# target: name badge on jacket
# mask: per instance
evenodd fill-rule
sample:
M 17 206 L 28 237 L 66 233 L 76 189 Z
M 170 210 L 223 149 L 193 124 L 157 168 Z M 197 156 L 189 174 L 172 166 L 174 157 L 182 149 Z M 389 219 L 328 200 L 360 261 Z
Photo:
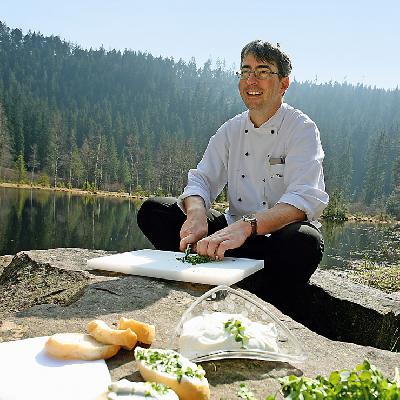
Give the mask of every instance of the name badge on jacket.
M 285 157 L 283 156 L 279 157 L 272 158 L 274 157 L 269 158 L 269 163 L 272 167 L 272 165 L 285 164 Z

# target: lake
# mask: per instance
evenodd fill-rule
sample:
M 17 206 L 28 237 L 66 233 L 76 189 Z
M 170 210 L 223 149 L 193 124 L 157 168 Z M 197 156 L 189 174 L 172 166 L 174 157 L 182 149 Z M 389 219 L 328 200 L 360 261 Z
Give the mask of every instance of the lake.
M 153 247 L 137 226 L 136 217 L 141 202 L 123 198 L 88 196 L 75 195 L 68 192 L 56 192 L 49 190 L 37 190 L 4 188 L 0 187 L 0 255 L 13 254 L 23 250 L 71 247 L 112 250 L 120 252 Z M 353 264 L 366 261 L 387 265 L 400 264 L 400 230 L 398 225 L 383 224 L 353 223 L 348 222 L 343 224 L 324 223 L 322 229 L 325 240 L 325 254 L 320 266 L 328 268 L 347 268 Z

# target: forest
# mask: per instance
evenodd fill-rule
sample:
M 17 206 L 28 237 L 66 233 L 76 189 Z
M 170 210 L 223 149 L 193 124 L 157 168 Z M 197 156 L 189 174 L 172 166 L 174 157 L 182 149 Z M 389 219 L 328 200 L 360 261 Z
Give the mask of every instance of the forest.
M 62 40 L 57 36 L 44 36 L 40 33 L 9 28 L 4 22 L 0 22 L 0 181 L 13 180 L 67 187 L 178 195 L 186 184 L 187 171 L 199 161 L 209 139 L 223 122 L 244 110 L 237 88 L 238 81 L 233 71 L 226 68 L 223 61 L 208 61 L 199 67 L 193 57 L 189 62 L 153 56 L 149 53 L 132 50 L 85 49 Z M 318 124 L 325 153 L 324 167 L 327 189 L 331 196 L 332 207 L 353 203 L 366 210 L 387 212 L 400 218 L 400 89 L 386 90 L 370 86 L 333 82 L 300 82 L 293 80 L 284 100 L 309 115 Z

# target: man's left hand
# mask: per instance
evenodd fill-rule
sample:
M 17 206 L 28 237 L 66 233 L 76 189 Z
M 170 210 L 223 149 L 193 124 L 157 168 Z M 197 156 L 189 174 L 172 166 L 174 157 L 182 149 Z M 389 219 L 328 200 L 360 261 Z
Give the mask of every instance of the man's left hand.
M 221 260 L 224 258 L 224 254 L 226 250 L 238 248 L 242 245 L 251 234 L 252 230 L 251 225 L 247 222 L 240 220 L 223 229 L 218 231 L 213 234 L 202 239 L 197 242 L 196 250 L 198 254 L 210 257 L 211 258 Z

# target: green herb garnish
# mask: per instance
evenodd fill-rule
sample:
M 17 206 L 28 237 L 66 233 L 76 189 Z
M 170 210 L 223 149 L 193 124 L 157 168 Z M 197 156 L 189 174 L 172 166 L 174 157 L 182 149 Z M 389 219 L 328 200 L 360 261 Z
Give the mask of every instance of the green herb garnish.
M 167 394 L 169 390 L 167 386 L 161 383 L 146 382 L 138 383 L 139 387 L 133 382 L 124 379 L 124 380 L 116 382 L 112 382 L 108 387 L 109 394 L 107 398 L 112 399 L 117 398 L 112 394 L 116 394 L 118 398 L 122 398 L 127 396 L 131 399 L 131 395 L 138 393 L 142 390 L 144 390 L 144 397 L 157 397 L 158 394 Z
M 236 342 L 241 342 L 242 344 L 241 348 L 245 348 L 249 340 L 249 337 L 243 332 L 245 332 L 245 328 L 240 320 L 229 319 L 228 321 L 224 322 L 224 327 L 225 331 L 233 336 Z
M 190 263 L 193 265 L 210 262 L 213 261 L 210 257 L 196 254 L 189 254 L 185 259 L 181 261 Z
M 177 257 L 176 259 L 183 262 L 183 263 L 187 262 L 192 264 L 193 265 L 209 262 L 214 261 L 209 257 L 196 254 L 191 254 L 191 245 L 189 244 L 186 249 L 183 257 Z
M 244 383 L 242 383 L 241 382 L 239 391 L 237 393 L 238 397 L 242 398 L 240 399 L 251 400 L 257 400 L 253 393 L 248 389 Z
M 147 384 L 150 386 L 151 386 L 151 390 L 146 391 L 145 394 L 146 397 L 151 396 L 153 396 L 152 390 L 153 391 L 160 394 L 167 394 L 169 389 L 166 385 L 152 382 Z
M 139 361 L 143 361 L 146 365 L 155 370 L 165 372 L 170 374 L 176 376 L 178 382 L 181 382 L 183 376 L 194 377 L 199 379 L 203 379 L 205 374 L 203 369 L 201 366 L 197 366 L 197 368 L 193 368 L 189 366 L 182 366 L 181 356 L 177 353 L 170 351 L 163 352 L 149 349 L 144 350 L 140 350 L 136 352 L 136 357 Z
M 279 394 L 268 395 L 264 400 L 276 400 L 280 399 L 287 400 L 372 400 L 400 400 L 400 376 L 399 369 L 395 367 L 395 375 L 393 381 L 384 377 L 380 371 L 366 360 L 361 364 L 357 365 L 353 370 L 349 370 L 345 369 L 332 372 L 328 379 L 318 375 L 315 379 L 304 377 L 298 377 L 293 375 L 278 379 L 283 393 L 283 397 Z M 251 391 L 242 383 L 237 394 L 239 398 L 247 400 L 258 400 Z
M 387 400 L 396 400 L 400 399 L 400 379 L 397 378 L 398 374 L 397 369 L 394 380 L 386 379 L 378 369 L 366 360 L 361 364 L 357 365 L 353 370 L 344 369 L 339 371 L 335 371 L 331 373 L 328 379 L 318 375 L 315 379 L 304 377 L 297 377 L 293 375 L 279 379 L 285 399 L 310 399 L 333 400 L 341 399 L 352 400 L 368 400 L 372 399 Z M 271 395 L 265 400 L 275 400 L 276 397 Z
M 393 381 L 384 377 L 380 371 L 366 360 L 361 364 L 357 365 L 353 370 L 349 370 L 345 369 L 332 372 L 328 379 L 318 375 L 315 379 L 304 377 L 298 377 L 293 375 L 278 379 L 281 385 L 283 397 L 279 394 L 268 395 L 264 400 L 275 400 L 279 399 L 288 400 L 378 400 L 400 400 L 400 376 L 399 369 L 395 367 L 395 375 Z M 258 400 L 251 391 L 242 383 L 237 394 L 238 398 L 249 400 Z

